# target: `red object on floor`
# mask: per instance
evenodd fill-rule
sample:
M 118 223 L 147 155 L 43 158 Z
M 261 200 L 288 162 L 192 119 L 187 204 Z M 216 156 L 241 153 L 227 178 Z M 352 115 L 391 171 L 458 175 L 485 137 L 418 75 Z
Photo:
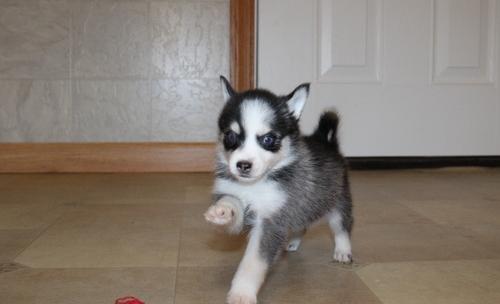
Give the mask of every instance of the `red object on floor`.
M 120 298 L 115 301 L 115 304 L 145 304 L 145 303 L 138 299 L 134 297 L 129 296 L 127 297 Z

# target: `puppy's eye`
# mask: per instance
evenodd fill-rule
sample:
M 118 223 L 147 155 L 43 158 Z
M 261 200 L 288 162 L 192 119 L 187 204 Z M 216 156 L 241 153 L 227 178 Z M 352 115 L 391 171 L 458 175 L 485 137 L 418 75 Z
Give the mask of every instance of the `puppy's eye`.
M 261 146 L 265 149 L 273 152 L 279 150 L 279 140 L 276 134 L 272 133 L 269 133 L 258 137 L 258 140 Z
M 233 131 L 228 131 L 224 133 L 224 144 L 226 148 L 230 149 L 235 147 L 238 143 L 238 138 L 237 134 Z
M 266 146 L 271 146 L 273 145 L 275 141 L 275 137 L 271 134 L 266 134 L 262 139 L 262 144 Z

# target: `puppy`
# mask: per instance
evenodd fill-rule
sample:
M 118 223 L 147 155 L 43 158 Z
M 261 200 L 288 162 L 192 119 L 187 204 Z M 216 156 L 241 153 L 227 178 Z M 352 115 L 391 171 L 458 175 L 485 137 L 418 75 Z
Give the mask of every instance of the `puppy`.
M 316 132 L 309 136 L 300 135 L 298 122 L 309 92 L 309 84 L 301 84 L 287 96 L 278 96 L 266 90 L 257 89 L 244 92 L 236 92 L 222 75 L 221 82 L 225 104 L 218 120 L 219 134 L 213 195 L 213 203 L 205 214 L 206 220 L 234 234 L 249 230 L 249 240 L 244 256 L 234 277 L 227 299 L 228 304 L 257 304 L 257 294 L 270 267 L 283 250 L 294 251 L 298 249 L 306 228 L 316 221 L 325 218 L 334 234 L 335 244 L 333 259 L 342 263 L 350 263 L 352 259 L 350 235 L 353 222 L 351 197 L 346 162 L 340 152 L 336 136 L 339 119 L 335 112 L 322 113 Z

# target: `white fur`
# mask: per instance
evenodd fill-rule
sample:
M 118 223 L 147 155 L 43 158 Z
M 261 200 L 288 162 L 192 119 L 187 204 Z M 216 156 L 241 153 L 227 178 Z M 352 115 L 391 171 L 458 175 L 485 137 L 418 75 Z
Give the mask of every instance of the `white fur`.
M 351 244 L 349 234 L 343 229 L 342 224 L 342 218 L 340 214 L 336 211 L 332 211 L 328 217 L 328 221 L 331 229 L 334 234 L 335 242 L 335 246 L 333 258 L 337 261 L 343 263 L 347 263 L 351 262 L 352 255 L 351 248 Z
M 225 179 L 215 179 L 214 192 L 227 194 L 238 198 L 243 205 L 243 209 L 250 205 L 250 209 L 257 213 L 258 216 L 264 218 L 268 218 L 281 208 L 284 204 L 286 200 L 286 194 L 282 191 L 277 183 L 272 181 L 259 180 L 252 183 L 242 183 Z
M 300 246 L 302 238 L 305 233 L 305 230 L 301 230 L 303 231 L 293 232 L 289 235 L 289 242 L 286 248 L 286 250 L 290 252 L 297 251 Z
M 275 159 L 273 160 L 277 160 L 277 162 L 271 169 L 277 170 L 286 166 L 293 162 L 296 158 L 296 156 L 292 151 L 292 150 L 289 137 L 286 137 L 282 140 L 281 145 L 281 149 L 275 154 L 277 154 Z
M 308 89 L 305 87 L 301 87 L 303 88 L 298 89 L 294 94 L 288 101 L 288 106 L 293 115 L 298 119 L 299 119 L 303 109 L 308 96 Z
M 230 304 L 253 304 L 257 302 L 257 294 L 261 286 L 264 281 L 268 266 L 266 262 L 262 257 L 259 251 L 260 242 L 262 237 L 262 222 L 258 219 L 250 234 L 249 241 L 243 258 L 233 279 L 231 288 L 229 292 L 227 302 Z
M 330 130 L 327 136 L 327 140 L 330 142 L 333 142 L 334 136 L 334 131 L 332 130 Z
M 297 238 L 293 238 L 290 240 L 286 249 L 287 251 L 292 252 L 297 251 L 300 246 L 302 238 L 300 237 L 295 237 Z
M 235 133 L 240 134 L 241 131 L 238 123 L 237 122 L 233 122 L 230 126 L 230 129 L 235 132 Z

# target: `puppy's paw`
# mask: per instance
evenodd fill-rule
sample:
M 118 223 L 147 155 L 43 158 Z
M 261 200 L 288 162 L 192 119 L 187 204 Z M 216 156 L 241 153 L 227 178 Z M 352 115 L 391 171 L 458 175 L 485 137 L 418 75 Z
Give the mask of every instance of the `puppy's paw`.
M 235 214 L 235 210 L 229 206 L 227 205 L 221 205 L 217 204 L 212 206 L 205 212 L 204 216 L 207 221 L 213 224 L 220 226 L 228 225 L 229 224 L 233 221 Z
M 227 304 L 256 304 L 257 302 L 256 296 L 252 296 L 244 294 L 230 292 L 228 295 L 227 300 Z
M 352 255 L 351 251 L 344 250 L 336 248 L 335 248 L 334 252 L 333 259 L 337 262 L 345 264 L 349 264 L 352 263 Z

